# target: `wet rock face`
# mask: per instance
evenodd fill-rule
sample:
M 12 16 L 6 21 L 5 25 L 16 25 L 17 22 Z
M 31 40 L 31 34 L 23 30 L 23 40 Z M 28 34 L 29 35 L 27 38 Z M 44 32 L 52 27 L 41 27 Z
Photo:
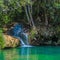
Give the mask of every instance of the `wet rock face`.
M 9 48 L 16 47 L 20 45 L 20 40 L 9 35 L 4 35 L 5 43 L 5 48 Z

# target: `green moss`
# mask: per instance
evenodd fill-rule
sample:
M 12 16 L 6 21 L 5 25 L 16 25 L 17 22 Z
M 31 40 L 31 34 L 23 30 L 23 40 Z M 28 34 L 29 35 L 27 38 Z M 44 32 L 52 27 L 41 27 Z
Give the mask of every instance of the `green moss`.
M 32 28 L 30 32 L 29 39 L 29 40 L 34 38 L 37 32 L 37 29 L 36 28 Z

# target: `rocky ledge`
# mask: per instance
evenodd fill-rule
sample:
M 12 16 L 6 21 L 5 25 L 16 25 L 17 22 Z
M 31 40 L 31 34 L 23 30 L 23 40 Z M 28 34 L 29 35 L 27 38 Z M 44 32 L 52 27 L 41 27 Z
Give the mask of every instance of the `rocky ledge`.
M 4 34 L 4 41 L 5 39 L 4 44 L 5 49 L 6 48 L 10 48 L 20 46 L 20 40 L 16 38 L 9 35 Z

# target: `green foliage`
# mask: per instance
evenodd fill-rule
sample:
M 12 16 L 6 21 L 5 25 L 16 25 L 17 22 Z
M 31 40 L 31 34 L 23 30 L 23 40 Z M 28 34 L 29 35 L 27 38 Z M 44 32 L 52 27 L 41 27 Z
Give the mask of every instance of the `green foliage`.
M 0 29 L 0 48 L 4 48 L 4 42 L 3 33 L 2 29 Z
M 26 4 L 31 4 L 32 3 L 31 0 L 20 0 L 20 4 L 23 6 L 28 5 Z
M 31 29 L 29 37 L 29 40 L 34 39 L 37 33 L 37 29 L 36 28 L 32 28 L 34 29 Z
M 0 27 L 5 24 L 8 24 L 9 22 L 18 21 L 18 20 L 21 21 L 21 17 L 26 23 L 27 18 L 26 20 L 26 16 L 24 8 L 26 6 L 27 7 L 26 10 L 28 10 L 27 4 L 28 6 L 29 4 L 29 7 L 31 7 L 30 5 L 32 4 L 32 10 L 30 8 L 30 13 L 31 12 L 34 19 L 32 20 L 36 21 L 37 19 L 35 18 L 39 17 L 42 19 L 39 19 L 45 23 L 46 18 L 47 16 L 48 23 L 52 25 L 58 25 L 60 22 L 60 2 L 57 2 L 57 0 L 0 0 Z M 31 31 L 29 38 L 33 39 L 34 38 L 36 33 L 36 29 L 33 28 Z M 60 27 L 57 27 L 57 31 L 60 32 Z M 2 35 L 1 38 L 1 43 L 3 39 L 2 40 Z M 38 20 L 36 23 L 39 22 Z M 28 14 L 29 16 L 29 13 Z M 45 17 L 45 15 L 46 15 L 46 16 Z M 42 22 L 41 21 L 41 23 L 42 23 Z M 2 33 L 1 32 L 1 34 L 2 34 Z
M 56 13 L 58 11 L 60 12 L 60 2 L 57 2 L 56 0 L 51 1 L 51 0 L 47 1 L 47 0 L 42 0 L 42 1 L 40 0 L 39 1 L 35 0 L 35 1 L 32 1 L 32 0 L 0 0 L 0 25 L 2 25 L 2 22 L 3 24 L 7 24 L 9 22 L 13 21 L 15 19 L 17 20 L 18 19 L 19 20 L 22 17 L 22 18 L 25 18 L 26 15 L 24 14 L 25 11 L 24 11 L 24 9 L 22 9 L 25 5 L 32 4 L 33 5 L 33 17 L 37 16 L 40 12 L 42 10 L 42 14 L 47 14 L 47 17 L 49 17 L 49 19 L 47 19 L 54 23 L 57 22 L 57 19 L 60 22 L 60 18 L 58 16 L 60 16 L 58 13 Z M 45 10 L 45 12 L 43 12 Z M 43 18 L 45 18 L 44 16 Z M 33 2 L 35 2 L 33 3 Z M 45 12 L 47 12 L 45 13 Z M 42 9 L 41 8 L 42 8 Z M 56 13 L 56 14 L 55 13 Z M 23 16 L 23 17 L 22 17 Z M 25 20 L 26 20 L 26 19 Z

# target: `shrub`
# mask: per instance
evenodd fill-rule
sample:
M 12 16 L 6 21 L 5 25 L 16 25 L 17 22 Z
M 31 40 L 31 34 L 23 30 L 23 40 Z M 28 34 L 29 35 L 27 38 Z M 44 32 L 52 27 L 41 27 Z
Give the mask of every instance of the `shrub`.
M 0 48 L 4 48 L 4 42 L 3 33 L 2 29 L 0 29 Z

